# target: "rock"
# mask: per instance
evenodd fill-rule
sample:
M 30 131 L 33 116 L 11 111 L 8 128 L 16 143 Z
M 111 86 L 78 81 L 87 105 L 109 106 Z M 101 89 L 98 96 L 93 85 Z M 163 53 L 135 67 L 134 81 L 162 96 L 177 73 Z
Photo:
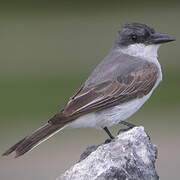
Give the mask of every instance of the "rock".
M 159 178 L 156 172 L 155 167 L 155 163 L 157 156 L 157 150 L 156 146 L 152 144 L 148 136 L 145 132 L 143 127 L 134 127 L 134 128 L 117 136 L 114 140 L 109 143 L 105 143 L 95 146 L 88 147 L 82 155 L 80 161 L 69 169 L 64 174 L 57 178 L 57 180 L 158 180 Z

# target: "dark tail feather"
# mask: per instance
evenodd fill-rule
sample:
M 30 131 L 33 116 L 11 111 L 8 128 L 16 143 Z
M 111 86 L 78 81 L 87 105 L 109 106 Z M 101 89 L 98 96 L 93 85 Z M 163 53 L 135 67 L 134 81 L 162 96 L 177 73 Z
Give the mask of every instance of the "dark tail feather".
M 44 141 L 62 129 L 66 125 L 64 124 L 53 125 L 49 123 L 45 124 L 45 125 L 38 129 L 33 133 L 29 136 L 27 136 L 14 145 L 2 154 L 4 156 L 6 156 L 10 154 L 15 151 L 16 155 L 15 157 L 18 157 L 24 154 L 29 151 L 33 148 L 40 144 L 40 143 Z

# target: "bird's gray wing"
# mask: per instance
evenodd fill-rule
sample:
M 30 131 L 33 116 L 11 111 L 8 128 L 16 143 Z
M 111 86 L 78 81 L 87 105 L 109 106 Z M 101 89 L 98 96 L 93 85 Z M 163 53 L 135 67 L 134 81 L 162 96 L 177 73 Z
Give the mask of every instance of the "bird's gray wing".
M 130 101 L 130 100 L 142 97 L 148 94 L 152 89 L 156 83 L 159 71 L 156 65 L 152 63 L 146 62 L 142 67 L 138 67 L 134 70 L 127 73 L 122 74 L 111 80 L 106 81 L 98 84 L 86 86 L 82 86 L 82 88 L 72 97 L 70 99 L 64 107 L 64 109 L 58 114 L 53 117 L 49 122 L 54 123 L 63 123 L 68 121 L 72 121 L 80 116 L 94 111 L 98 111 L 116 105 L 126 102 Z

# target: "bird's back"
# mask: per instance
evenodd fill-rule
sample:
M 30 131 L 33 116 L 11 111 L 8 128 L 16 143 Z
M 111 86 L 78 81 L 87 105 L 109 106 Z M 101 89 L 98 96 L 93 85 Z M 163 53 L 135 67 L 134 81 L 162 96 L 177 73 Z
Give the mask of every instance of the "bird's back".
M 147 66 L 151 63 L 144 59 L 128 55 L 121 52 L 116 49 L 113 49 L 104 59 L 96 68 L 85 82 L 84 86 L 86 87 L 91 86 L 95 84 L 99 84 L 104 82 L 116 80 L 117 77 L 125 76 L 131 72 L 142 68 L 145 66 Z

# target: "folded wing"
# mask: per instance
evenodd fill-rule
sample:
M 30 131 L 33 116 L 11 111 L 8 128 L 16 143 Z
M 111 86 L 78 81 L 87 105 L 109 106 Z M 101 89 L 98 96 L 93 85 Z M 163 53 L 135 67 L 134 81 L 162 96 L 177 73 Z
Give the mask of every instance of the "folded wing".
M 144 96 L 148 94 L 152 89 L 157 81 L 158 75 L 158 69 L 156 65 L 152 63 L 147 62 L 140 68 L 135 69 L 137 70 L 130 71 L 124 75 L 118 75 L 115 79 L 106 81 L 102 83 L 93 85 L 94 84 L 84 87 L 84 86 L 72 97 L 70 99 L 61 112 L 53 117 L 49 122 L 57 124 L 62 123 L 69 121 L 72 121 L 81 115 L 89 113 L 94 111 L 98 111 L 118 104 L 127 102 L 133 99 L 139 98 Z

